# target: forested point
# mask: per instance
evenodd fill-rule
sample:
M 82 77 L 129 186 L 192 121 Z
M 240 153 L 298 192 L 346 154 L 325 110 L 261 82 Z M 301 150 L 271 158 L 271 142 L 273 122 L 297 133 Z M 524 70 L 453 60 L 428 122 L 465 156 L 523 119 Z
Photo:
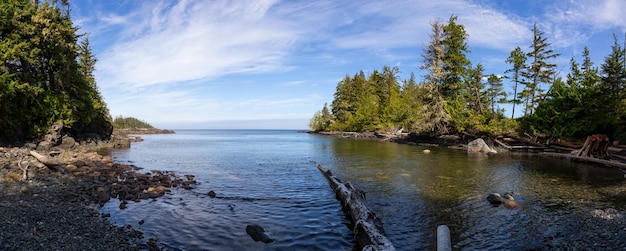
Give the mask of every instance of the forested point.
M 138 119 L 133 117 L 129 117 L 117 116 L 113 121 L 113 125 L 115 129 L 134 128 L 141 128 L 154 129 L 154 127 L 147 122 Z
M 54 123 L 58 121 L 63 123 L 67 132 L 79 140 L 86 134 L 90 138 L 109 139 L 113 129 L 108 109 L 97 87 L 94 74 L 96 59 L 91 51 L 88 38 L 83 34 L 78 34 L 78 28 L 74 26 L 70 18 L 70 9 L 68 1 L 45 1 L 41 4 L 36 0 L 6 0 L 0 2 L 0 56 L 2 66 L 0 68 L 0 141 L 12 144 L 40 137 Z
M 457 17 L 452 15 L 447 24 L 437 21 L 431 23 L 432 30 L 429 42 L 422 53 L 421 68 L 428 73 L 418 81 L 412 72 L 409 79 L 399 80 L 399 68 L 386 66 L 367 74 L 361 71 L 353 75 L 346 75 L 337 85 L 333 101 L 315 113 L 308 125 L 312 131 L 347 131 L 351 132 L 380 131 L 393 133 L 402 132 L 413 132 L 434 136 L 448 134 L 471 133 L 477 135 L 547 135 L 555 138 L 582 139 L 592 134 L 606 134 L 613 140 L 626 141 L 626 50 L 621 46 L 615 34 L 611 50 L 599 67 L 590 59 L 590 50 L 584 47 L 581 64 L 574 58 L 570 58 L 569 73 L 564 77 L 560 76 L 555 60 L 560 55 L 553 50 L 545 34 L 534 24 L 532 42 L 525 50 L 518 46 L 512 50 L 509 57 L 503 62 L 510 67 L 505 72 L 487 73 L 482 64 L 473 64 L 466 56 L 470 53 L 467 43 L 468 36 L 462 24 L 457 23 Z M 512 111 L 510 118 L 504 114 L 503 104 L 510 104 Z M 513 85 L 512 93 L 505 92 L 503 85 L 506 80 Z

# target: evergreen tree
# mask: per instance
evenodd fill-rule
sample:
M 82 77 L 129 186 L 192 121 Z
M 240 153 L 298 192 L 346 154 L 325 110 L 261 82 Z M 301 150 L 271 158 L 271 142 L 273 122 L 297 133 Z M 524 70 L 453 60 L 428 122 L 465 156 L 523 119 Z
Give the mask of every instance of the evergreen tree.
M 445 74 L 443 78 L 443 94 L 448 98 L 454 99 L 457 94 L 458 89 L 462 87 L 462 78 L 470 64 L 470 62 L 466 55 L 469 51 L 466 40 L 467 40 L 468 36 L 463 25 L 457 23 L 457 16 L 454 15 L 449 18 L 448 24 L 442 26 L 442 36 L 440 40 L 441 45 L 444 51 L 442 61 Z
M 512 110 L 511 119 L 513 119 L 515 115 L 515 108 L 516 104 L 522 104 L 518 96 L 517 89 L 518 91 L 518 85 L 521 81 L 521 72 L 525 69 L 526 65 L 526 56 L 522 49 L 518 46 L 511 52 L 509 57 L 507 58 L 506 63 L 510 64 L 512 67 L 504 72 L 512 74 L 511 78 L 514 84 L 513 89 L 513 99 L 509 101 L 512 103 Z
M 111 131 L 110 119 L 104 103 L 96 88 L 91 69 L 87 61 L 95 60 L 88 49 L 88 43 L 82 47 L 77 43 L 78 37 L 69 16 L 69 6 L 67 1 L 53 1 L 40 4 L 36 1 L 17 0 L 0 2 L 0 48 L 2 48 L 0 74 L 0 140 L 17 141 L 37 137 L 56 121 L 62 121 L 75 137 L 88 132 L 95 132 L 102 138 L 109 138 Z M 90 55 L 91 59 L 87 59 L 82 65 L 77 60 L 84 55 Z M 99 131 L 87 131 L 97 126 Z
M 544 32 L 540 31 L 535 22 L 533 29 L 533 42 L 530 48 L 531 50 L 526 55 L 531 61 L 527 68 L 522 71 L 522 75 L 525 79 L 525 89 L 522 93 L 526 100 L 525 115 L 533 113 L 535 107 L 540 99 L 542 98 L 544 90 L 542 89 L 541 84 L 550 84 L 555 74 L 556 64 L 550 63 L 547 61 L 561 55 L 556 53 L 548 47 L 551 45 L 544 36 Z
M 507 102 L 507 94 L 503 87 L 502 78 L 495 75 L 496 74 L 492 74 L 487 78 L 488 86 L 487 92 L 486 94 L 491 105 L 491 110 L 492 118 L 495 118 L 497 113 L 496 106 L 499 103 L 503 103 Z
M 473 114 L 480 115 L 485 113 L 486 107 L 488 107 L 486 95 L 484 91 L 485 87 L 485 83 L 482 81 L 484 68 L 482 64 L 478 64 L 475 68 L 470 68 L 467 72 L 467 76 L 465 80 L 466 84 L 467 92 L 467 96 L 466 98 L 468 106 L 473 110 Z
M 448 126 L 452 118 L 445 109 L 447 105 L 443 95 L 443 87 L 446 82 L 446 76 L 444 59 L 445 53 L 443 44 L 441 42 L 444 36 L 443 25 L 437 21 L 431 23 L 432 33 L 430 36 L 430 42 L 423 54 L 423 64 L 420 68 L 428 71 L 421 88 L 423 103 L 422 110 L 420 111 L 421 117 L 417 119 L 415 123 L 412 127 L 419 131 L 428 132 L 435 134 L 443 134 L 448 133 Z
M 626 80 L 625 49 L 619 45 L 617 37 L 614 34 L 614 43 L 611 48 L 611 53 L 606 57 L 604 62 L 601 66 L 601 84 L 599 88 L 600 99 L 604 105 L 604 115 L 603 131 L 607 132 L 615 132 L 617 138 L 626 138 L 626 107 Z

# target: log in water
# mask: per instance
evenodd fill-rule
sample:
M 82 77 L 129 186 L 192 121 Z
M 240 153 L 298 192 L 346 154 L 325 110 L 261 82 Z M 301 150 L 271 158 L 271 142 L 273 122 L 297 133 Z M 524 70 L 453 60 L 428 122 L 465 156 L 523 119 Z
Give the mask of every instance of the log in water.
M 384 231 L 381 220 L 368 208 L 364 191 L 354 188 L 349 182 L 343 183 L 333 175 L 331 171 L 324 168 L 318 164 L 317 168 L 322 172 L 329 182 L 337 197 L 340 201 L 345 210 L 351 217 L 353 224 L 353 232 L 357 248 L 361 250 L 396 250 L 391 242 L 387 237 Z

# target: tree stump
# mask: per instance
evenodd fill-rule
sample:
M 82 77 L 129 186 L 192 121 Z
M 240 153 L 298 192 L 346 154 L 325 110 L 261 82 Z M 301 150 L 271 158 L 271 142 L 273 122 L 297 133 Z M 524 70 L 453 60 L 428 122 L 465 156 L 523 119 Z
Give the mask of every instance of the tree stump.
M 581 157 L 596 158 L 600 158 L 602 159 L 608 157 L 608 147 L 612 144 L 609 140 L 608 136 L 601 134 L 595 134 L 587 137 L 587 138 L 581 149 L 575 155 Z

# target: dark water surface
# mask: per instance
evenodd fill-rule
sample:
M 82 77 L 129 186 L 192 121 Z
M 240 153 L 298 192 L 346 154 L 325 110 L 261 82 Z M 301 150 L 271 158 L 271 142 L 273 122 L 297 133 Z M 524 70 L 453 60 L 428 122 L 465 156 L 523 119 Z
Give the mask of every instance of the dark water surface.
M 156 200 L 128 204 L 128 209 L 118 210 L 119 201 L 111 200 L 102 210 L 112 214 L 111 220 L 122 225 L 129 224 L 142 231 L 146 237 L 158 237 L 160 243 L 173 250 L 351 250 L 353 243 L 347 221 L 327 182 L 316 168 L 316 162 L 333 171 L 336 176 L 367 192 L 370 207 L 383 219 L 385 230 L 398 250 L 433 250 L 436 246 L 435 231 L 439 224 L 450 226 L 454 250 L 520 250 L 539 247 L 548 240 L 555 245 L 567 241 L 568 232 L 580 230 L 575 219 L 595 208 L 610 208 L 615 206 L 601 196 L 602 192 L 617 189 L 626 184 L 621 171 L 533 155 L 505 153 L 492 156 L 472 154 L 457 150 L 335 138 L 291 131 L 253 130 L 180 130 L 170 135 L 144 135 L 145 142 L 134 143 L 130 149 L 112 152 L 117 162 L 134 164 L 148 171 L 152 169 L 174 171 L 180 174 L 194 174 L 199 183 L 194 190 L 173 189 L 172 193 Z M 489 205 L 485 198 L 490 192 L 513 192 L 521 207 L 511 210 Z M 244 232 L 247 224 L 260 224 L 276 242 L 267 244 L 254 241 Z M 205 193 L 214 190 L 220 198 L 210 198 Z M 427 148 L 431 150 L 430 155 L 422 152 Z

